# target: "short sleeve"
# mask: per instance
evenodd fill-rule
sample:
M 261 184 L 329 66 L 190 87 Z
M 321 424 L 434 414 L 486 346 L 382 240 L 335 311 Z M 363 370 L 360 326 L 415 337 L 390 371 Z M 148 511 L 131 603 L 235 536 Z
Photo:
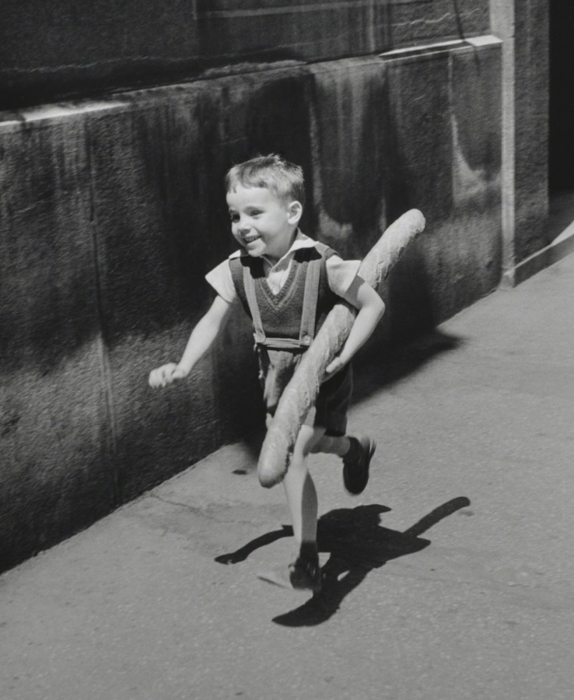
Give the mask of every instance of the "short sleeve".
M 350 260 L 346 261 L 335 254 L 328 258 L 326 264 L 328 279 L 330 290 L 339 296 L 344 296 L 357 275 L 361 260 Z
M 237 298 L 237 294 L 232 277 L 229 258 L 221 263 L 210 271 L 205 277 L 206 281 L 212 286 L 216 293 L 229 303 L 235 302 Z

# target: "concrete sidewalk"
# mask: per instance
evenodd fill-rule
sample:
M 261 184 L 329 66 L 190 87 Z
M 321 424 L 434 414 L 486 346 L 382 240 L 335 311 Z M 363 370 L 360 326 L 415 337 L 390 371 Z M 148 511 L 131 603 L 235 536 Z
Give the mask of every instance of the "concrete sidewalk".
M 256 482 L 254 450 L 246 444 L 227 447 L 77 536 L 0 577 L 1 700 L 215 700 L 239 697 L 256 700 L 337 700 L 345 698 L 396 700 L 570 700 L 574 695 L 574 469 L 574 255 L 511 290 L 500 291 L 471 307 L 404 352 L 387 367 L 360 383 L 350 426 L 375 435 L 379 444 L 370 485 L 363 495 L 353 499 L 344 492 L 336 460 L 321 456 L 312 460 L 320 501 L 325 590 L 316 600 L 259 582 L 255 572 L 271 563 L 290 559 L 291 547 L 281 487 L 266 492 Z

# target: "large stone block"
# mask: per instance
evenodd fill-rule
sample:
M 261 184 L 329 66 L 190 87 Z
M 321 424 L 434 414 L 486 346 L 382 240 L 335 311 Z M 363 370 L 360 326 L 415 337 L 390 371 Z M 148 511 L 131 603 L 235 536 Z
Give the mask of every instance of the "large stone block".
M 121 3 L 105 0 L 95 3 L 84 0 L 7 0 L 3 3 L 0 27 L 0 101 L 5 109 L 40 103 L 73 95 L 88 95 L 112 89 L 150 86 L 237 71 L 237 67 L 259 70 L 268 62 L 323 61 L 349 56 L 367 55 L 395 48 L 479 35 L 489 32 L 489 0 L 344 0 L 299 0 L 295 2 L 284 0 L 167 0 L 126 0 Z
M 492 14 L 492 30 L 503 42 L 503 173 L 504 266 L 506 280 L 514 283 L 517 265 L 546 246 L 548 207 L 548 101 L 549 97 L 548 34 L 549 10 L 548 3 L 543 0 L 491 0 Z M 524 270 L 518 274 L 520 279 Z
M 548 4 L 539 0 L 528 0 L 523 4 L 517 5 L 515 12 L 515 120 L 515 161 L 514 165 L 516 198 L 515 263 L 520 262 L 546 245 L 546 222 L 548 211 Z
M 496 287 L 500 278 L 501 249 L 500 170 L 501 110 L 500 67 L 500 42 L 488 39 L 480 48 L 462 44 L 455 47 L 425 51 L 407 57 L 392 53 L 380 59 L 354 59 L 314 67 L 316 101 L 314 105 L 317 139 L 314 178 L 316 216 L 321 237 L 345 255 L 362 257 L 391 221 L 413 206 L 423 211 L 427 220 L 427 234 L 420 238 L 398 266 L 391 281 L 387 319 L 394 337 L 405 337 L 444 320 Z
M 238 439 L 254 425 L 257 409 L 249 416 L 237 404 L 257 404 L 258 397 L 253 364 L 249 362 L 252 343 L 246 323 L 232 324 L 214 352 L 202 360 L 186 383 L 164 392 L 153 392 L 147 385 L 147 375 L 154 365 L 179 359 L 192 326 L 205 311 L 215 296 L 203 279 L 206 272 L 234 249 L 224 204 L 223 175 L 229 164 L 224 146 L 226 113 L 222 105 L 222 92 L 201 84 L 184 92 L 159 93 L 131 103 L 128 108 L 95 113 L 86 120 L 90 136 L 92 181 L 104 337 L 111 387 L 111 416 L 115 431 L 121 499 L 125 500 L 200 459 L 223 443 Z
M 116 466 L 107 412 L 107 391 L 98 304 L 98 288 L 94 265 L 95 249 L 90 206 L 90 178 L 86 149 L 85 123 L 80 117 L 2 126 L 0 152 L 0 463 L 0 561 L 3 568 L 89 524 L 106 513 L 118 502 L 113 474 Z

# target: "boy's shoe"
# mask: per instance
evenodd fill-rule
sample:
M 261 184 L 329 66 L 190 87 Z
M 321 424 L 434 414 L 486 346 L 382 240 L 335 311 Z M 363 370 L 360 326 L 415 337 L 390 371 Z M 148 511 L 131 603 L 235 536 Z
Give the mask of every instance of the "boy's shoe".
M 289 565 L 289 577 L 292 587 L 296 590 L 311 590 L 315 593 L 320 592 L 322 585 L 322 574 L 319 562 L 314 562 L 298 559 Z
M 369 480 L 369 470 L 371 459 L 376 449 L 376 442 L 370 438 L 365 436 L 359 438 L 351 437 L 352 444 L 348 454 L 343 457 L 344 468 L 343 469 L 343 478 L 345 487 L 348 492 L 353 495 L 357 495 L 363 492 Z
M 298 559 L 287 567 L 285 565 L 263 572 L 257 574 L 258 578 L 272 584 L 293 590 L 302 591 L 311 591 L 316 594 L 321 590 L 322 584 L 322 573 L 319 563 L 315 563 L 300 559 Z

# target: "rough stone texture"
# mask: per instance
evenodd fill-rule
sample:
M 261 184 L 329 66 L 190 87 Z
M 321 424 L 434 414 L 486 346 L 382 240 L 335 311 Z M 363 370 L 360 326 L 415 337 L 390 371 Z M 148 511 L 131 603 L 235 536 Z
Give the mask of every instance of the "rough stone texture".
M 391 221 L 408 208 L 420 208 L 427 220 L 427 233 L 407 254 L 389 283 L 389 316 L 369 348 L 380 354 L 382 339 L 405 337 L 441 321 L 495 288 L 500 278 L 500 45 L 496 42 L 477 48 L 463 44 L 413 55 L 346 60 L 307 67 L 297 66 L 121 95 L 101 102 L 28 110 L 0 124 L 0 260 L 1 398 L 0 554 L 5 567 L 54 542 L 253 428 L 262 414 L 247 320 L 237 318 L 184 384 L 159 393 L 147 388 L 147 374 L 156 364 L 179 358 L 190 329 L 212 299 L 202 275 L 233 250 L 221 181 L 230 164 L 258 152 L 278 151 L 306 167 L 309 205 L 303 229 L 336 246 L 343 255 L 363 257 Z
M 0 209 L 0 354 L 1 360 L 0 425 L 1 485 L 0 508 L 0 560 L 6 565 L 61 538 L 109 511 L 116 500 L 109 423 L 106 418 L 106 387 L 103 379 L 93 242 L 90 230 L 90 210 L 85 196 L 89 186 L 82 119 L 32 124 L 2 131 L 0 171 L 1 204 Z
M 514 266 L 546 245 L 545 228 L 548 211 L 548 3 L 541 0 L 528 0 L 521 2 L 502 0 L 491 0 L 492 30 L 504 43 L 503 58 L 504 110 L 503 177 L 504 193 L 504 266 L 512 278 Z
M 448 51 L 435 51 L 413 58 L 390 58 L 381 65 L 379 59 L 356 59 L 312 67 L 316 85 L 317 154 L 314 162 L 316 207 L 322 237 L 343 255 L 363 257 L 379 237 L 386 226 L 410 208 L 420 208 L 427 221 L 427 230 L 402 259 L 390 281 L 387 321 L 395 338 L 406 338 L 449 317 L 495 287 L 500 279 L 500 89 L 488 76 L 500 75 L 499 45 L 493 44 L 480 51 L 469 47 Z
M 516 208 L 515 254 L 517 263 L 545 246 L 544 226 L 548 213 L 548 12 L 547 3 L 536 0 L 517 3 L 515 18 L 515 42 L 516 156 L 515 164 Z
M 370 54 L 398 47 L 485 34 L 489 31 L 488 0 L 333 0 L 299 0 L 293 3 L 282 0 L 178 0 L 127 0 L 121 3 L 103 0 L 93 4 L 84 0 L 7 0 L 3 3 L 0 27 L 0 102 L 5 109 L 120 88 L 156 85 L 160 82 L 171 83 L 207 74 L 210 70 L 229 71 L 235 65 L 249 62 L 251 70 L 258 69 L 257 63 L 271 61 L 315 61 Z

